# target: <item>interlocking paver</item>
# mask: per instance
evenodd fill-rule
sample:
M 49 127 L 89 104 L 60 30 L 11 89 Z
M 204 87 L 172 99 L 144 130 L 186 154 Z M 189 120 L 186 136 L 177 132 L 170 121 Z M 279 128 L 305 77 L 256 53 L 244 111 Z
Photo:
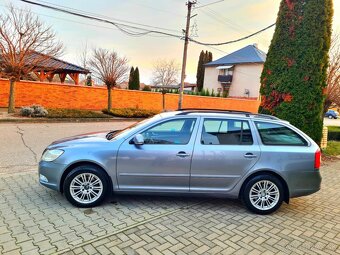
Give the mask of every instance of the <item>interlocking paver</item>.
M 0 241 L 0 254 L 38 254 L 49 254 L 64 250 L 66 254 L 239 254 L 340 254 L 340 176 L 337 171 L 340 167 L 340 161 L 327 166 L 322 170 L 323 184 L 321 191 L 310 196 L 292 199 L 290 205 L 285 205 L 276 213 L 266 216 L 260 216 L 249 213 L 240 202 L 220 199 L 213 199 L 130 196 L 115 197 L 115 203 L 107 203 L 88 212 L 83 209 L 73 207 L 58 193 L 44 188 L 38 184 L 36 173 L 6 174 L 0 176 Z

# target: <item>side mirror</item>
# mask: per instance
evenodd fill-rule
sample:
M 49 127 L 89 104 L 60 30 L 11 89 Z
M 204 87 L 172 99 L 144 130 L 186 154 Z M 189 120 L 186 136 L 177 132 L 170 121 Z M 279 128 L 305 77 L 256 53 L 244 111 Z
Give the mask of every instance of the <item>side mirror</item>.
M 134 136 L 133 141 L 135 145 L 143 145 L 144 143 L 144 138 L 142 134 L 138 134 Z

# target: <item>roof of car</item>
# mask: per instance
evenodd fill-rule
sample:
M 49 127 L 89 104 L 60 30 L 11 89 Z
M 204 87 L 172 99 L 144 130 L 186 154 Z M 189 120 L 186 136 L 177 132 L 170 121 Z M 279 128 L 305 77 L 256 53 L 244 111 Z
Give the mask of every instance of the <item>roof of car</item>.
M 217 117 L 226 117 L 224 116 L 232 117 L 251 118 L 255 118 L 271 120 L 282 121 L 282 120 L 274 116 L 270 115 L 254 113 L 243 111 L 226 110 L 210 109 L 200 109 L 188 108 L 170 112 L 165 112 L 160 114 L 162 118 L 170 117 L 175 116 L 196 116 Z

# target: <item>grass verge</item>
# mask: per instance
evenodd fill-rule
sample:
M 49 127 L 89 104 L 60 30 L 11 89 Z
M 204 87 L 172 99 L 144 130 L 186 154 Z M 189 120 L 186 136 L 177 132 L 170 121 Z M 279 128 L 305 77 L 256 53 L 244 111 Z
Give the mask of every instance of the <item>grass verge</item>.
M 161 112 L 153 110 L 138 109 L 136 108 L 123 108 L 121 109 L 111 109 L 111 111 L 109 113 L 106 108 L 105 110 L 104 108 L 103 113 L 112 115 L 112 116 L 128 118 L 147 118 L 155 115 Z
M 47 109 L 48 111 L 47 118 L 110 118 L 110 116 L 101 112 L 90 111 L 88 110 L 68 109 Z
M 340 154 L 340 141 L 328 141 L 327 148 L 323 150 L 323 154 L 327 156 L 339 156 Z
M 340 126 L 329 126 L 327 127 L 328 129 L 328 140 L 340 141 Z

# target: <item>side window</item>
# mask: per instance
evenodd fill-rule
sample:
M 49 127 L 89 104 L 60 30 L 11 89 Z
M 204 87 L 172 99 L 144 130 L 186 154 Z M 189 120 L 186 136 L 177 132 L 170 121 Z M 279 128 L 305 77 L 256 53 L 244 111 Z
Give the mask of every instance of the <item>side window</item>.
M 307 141 L 294 131 L 285 126 L 278 124 L 262 122 L 255 122 L 256 126 L 258 130 L 263 144 L 268 145 L 285 145 L 300 146 L 304 146 L 308 145 Z
M 144 144 L 187 144 L 189 141 L 197 119 L 189 118 L 187 119 L 179 119 L 166 121 L 156 125 L 141 133 L 144 138 Z
M 253 144 L 253 140 L 251 132 L 249 125 L 247 121 L 240 120 L 216 119 L 205 119 L 203 124 L 201 140 L 201 144 L 208 145 L 249 145 Z

